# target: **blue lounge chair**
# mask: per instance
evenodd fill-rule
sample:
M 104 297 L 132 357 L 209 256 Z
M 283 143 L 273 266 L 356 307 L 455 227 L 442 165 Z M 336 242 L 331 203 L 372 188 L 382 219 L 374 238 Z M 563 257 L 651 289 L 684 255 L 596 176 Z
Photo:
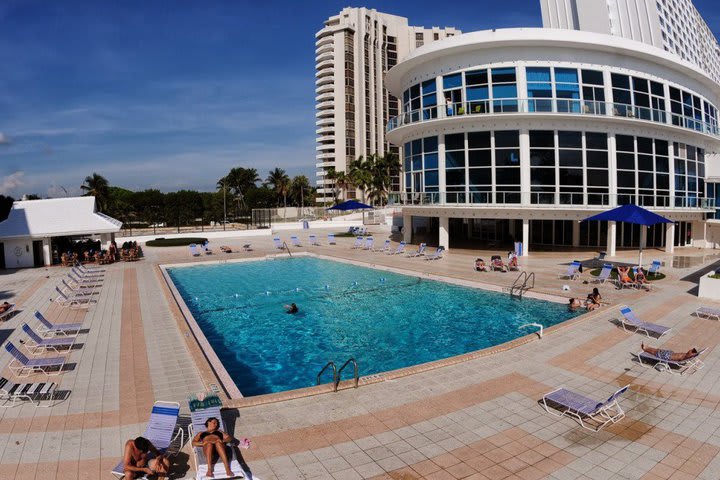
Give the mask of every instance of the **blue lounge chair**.
M 374 243 L 374 239 L 372 236 L 368 236 L 365 240 L 365 243 L 362 248 L 364 250 L 372 250 L 373 248 Z
M 605 264 L 597 278 L 592 281 L 596 283 L 603 284 L 606 282 L 614 283 L 615 281 L 611 278 L 611 274 L 614 267 L 610 264 Z
M 196 257 L 200 256 L 200 251 L 199 253 L 197 244 L 193 243 L 192 243 L 188 245 L 189 251 L 189 252 L 191 256 Z
M 575 280 L 581 275 L 579 270 L 581 265 L 579 261 L 573 261 L 568 267 L 565 273 L 559 275 L 559 278 L 566 278 L 571 280 Z
M 623 418 L 625 414 L 618 402 L 618 398 L 629 389 L 629 385 L 618 390 L 605 401 L 601 402 L 564 388 L 557 389 L 543 396 L 542 400 L 545 410 L 549 413 L 558 417 L 569 416 L 573 417 L 579 421 L 582 428 L 597 432 L 609 423 L 615 423 Z M 562 413 L 551 412 L 550 407 Z
M 382 247 L 374 249 L 373 251 L 375 252 L 379 252 L 386 253 L 389 249 L 391 242 L 389 239 L 386 239 Z
M 444 249 L 443 247 L 438 247 L 435 252 L 425 257 L 425 260 L 437 260 L 442 258 Z
M 310 234 L 308 238 L 311 245 L 316 246 L 321 246 L 315 234 Z
M 328 239 L 328 245 L 336 245 L 336 239 L 334 234 L 330 233 L 327 235 Z
M 292 245 L 295 247 L 302 247 L 302 245 L 300 242 L 298 237 L 294 235 L 293 235 L 290 237 Z
M 355 241 L 355 242 L 351 248 L 354 249 L 358 249 L 362 248 L 363 242 L 363 238 L 362 236 L 358 236 Z
M 49 350 L 54 350 L 57 354 L 61 350 L 70 350 L 73 346 L 77 337 L 63 337 L 43 338 L 31 329 L 29 325 L 25 323 L 22 327 L 23 331 L 30 337 L 30 342 L 26 341 L 24 345 L 28 352 L 32 355 L 37 355 L 45 353 Z
M 392 249 L 387 252 L 388 255 L 400 255 L 404 252 L 406 244 L 404 241 L 401 241 L 397 248 L 398 249 L 392 250 Z
M 642 321 L 632 311 L 630 307 L 626 306 L 621 306 L 620 311 L 623 317 L 621 321 L 622 326 L 625 331 L 628 331 L 626 327 L 627 326 L 633 327 L 635 332 L 644 332 L 649 338 L 653 334 L 658 338 L 659 338 L 671 331 L 671 328 L 656 324 Z
M 217 418 L 219 422 L 219 430 L 226 432 L 223 420 L 221 414 L 220 407 L 208 407 L 191 411 L 191 424 L 189 427 L 189 437 L 192 439 L 198 433 L 206 430 L 205 423 L 211 417 Z M 244 471 L 238 460 L 235 448 L 230 448 L 228 458 L 234 477 L 227 477 L 222 462 L 219 460 L 214 463 L 213 470 L 214 478 L 237 478 L 239 477 L 252 478 L 248 473 Z M 201 447 L 193 447 L 196 470 L 196 480 L 207 480 L 208 462 Z
M 636 354 L 641 365 L 655 368 L 660 371 L 665 371 L 676 374 L 684 375 L 685 373 L 692 372 L 704 368 L 704 363 L 699 358 L 708 348 L 703 348 L 693 357 L 679 361 L 670 360 L 669 357 L 674 352 L 666 350 L 662 350 L 655 355 L 642 351 Z
M 97 303 L 97 299 L 90 298 L 86 295 L 69 295 L 60 290 L 57 286 L 55 288 L 58 295 L 54 301 L 63 307 L 78 308 L 88 308 L 90 304 Z
M 695 314 L 698 317 L 704 317 L 710 319 L 720 320 L 720 309 L 716 308 L 709 307 L 705 307 L 701 306 L 696 309 Z
M 653 261 L 648 271 L 648 275 L 655 275 L 659 273 L 661 266 L 661 262 L 658 260 L 653 260 Z
M 35 407 L 40 407 L 40 399 L 52 400 L 57 384 L 49 382 L 30 383 L 20 384 L 11 381 L 4 377 L 0 377 L 0 400 L 5 401 L 0 406 L 4 408 L 15 406 L 18 401 L 31 401 Z M 49 407 L 53 404 L 48 404 L 41 407 Z
M 605 251 L 600 251 L 602 252 L 599 252 L 598 256 L 593 259 L 593 262 L 594 266 L 602 266 L 605 258 L 607 254 Z
M 61 374 L 66 361 L 66 357 L 58 357 L 34 359 L 30 360 L 10 342 L 6 342 L 5 348 L 14 358 L 8 366 L 15 376 L 21 377 L 28 376 L 34 373 L 43 373 L 46 375 L 57 375 Z
M 0 313 L 0 321 L 4 321 L 9 319 L 10 318 L 17 312 L 16 308 L 17 304 L 10 304 L 10 306 L 4 312 Z
M 150 418 L 142 436 L 150 441 L 155 448 L 162 454 L 167 453 L 173 443 L 179 438 L 179 447 L 184 444 L 184 430 L 180 428 L 175 432 L 180 409 L 179 403 L 173 402 L 156 401 L 152 408 Z M 111 472 L 115 476 L 119 479 L 124 478 L 124 460 L 121 460 Z
M 274 247 L 277 249 L 281 249 L 281 250 L 285 248 L 280 238 L 281 237 L 274 237 L 273 239 Z
M 426 248 L 426 244 L 425 243 L 421 243 L 416 251 L 409 252 L 405 255 L 408 257 L 414 257 L 423 256 Z
M 54 324 L 48 320 L 37 310 L 34 315 L 37 320 L 41 323 L 40 334 L 45 337 L 58 336 L 76 336 L 82 327 L 82 323 L 76 323 Z

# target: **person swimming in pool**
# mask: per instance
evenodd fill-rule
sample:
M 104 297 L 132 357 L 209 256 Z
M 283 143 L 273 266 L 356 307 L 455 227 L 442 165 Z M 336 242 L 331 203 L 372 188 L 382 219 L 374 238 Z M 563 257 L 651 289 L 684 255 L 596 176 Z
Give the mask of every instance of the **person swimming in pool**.
M 298 312 L 299 310 L 296 304 L 294 303 L 289 304 L 291 305 L 285 305 L 284 308 L 286 309 L 286 313 L 290 314 L 294 314 Z

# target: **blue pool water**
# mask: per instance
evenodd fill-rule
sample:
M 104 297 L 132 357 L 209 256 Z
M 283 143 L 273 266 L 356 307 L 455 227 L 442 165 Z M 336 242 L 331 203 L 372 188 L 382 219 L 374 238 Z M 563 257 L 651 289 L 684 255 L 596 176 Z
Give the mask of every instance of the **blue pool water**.
M 282 391 L 314 385 L 319 370 L 331 359 L 339 366 L 352 355 L 358 361 L 361 376 L 414 365 L 469 352 L 500 344 L 526 334 L 533 330 L 517 330 L 520 325 L 530 322 L 551 326 L 575 316 L 565 305 L 531 299 L 517 300 L 503 294 L 478 290 L 310 257 L 167 269 L 172 279 L 216 353 L 244 396 Z M 283 305 L 293 302 L 299 306 L 299 314 L 286 314 Z M 352 372 L 348 369 L 344 378 L 351 378 Z M 322 380 L 330 383 L 331 373 Z

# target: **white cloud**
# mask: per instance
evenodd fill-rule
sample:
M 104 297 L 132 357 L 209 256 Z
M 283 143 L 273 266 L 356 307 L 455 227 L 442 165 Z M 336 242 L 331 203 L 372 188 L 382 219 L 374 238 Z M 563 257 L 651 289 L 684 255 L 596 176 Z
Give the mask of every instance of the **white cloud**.
M 0 179 L 0 194 L 6 195 L 12 192 L 16 189 L 24 184 L 24 172 L 18 171 L 11 174 Z

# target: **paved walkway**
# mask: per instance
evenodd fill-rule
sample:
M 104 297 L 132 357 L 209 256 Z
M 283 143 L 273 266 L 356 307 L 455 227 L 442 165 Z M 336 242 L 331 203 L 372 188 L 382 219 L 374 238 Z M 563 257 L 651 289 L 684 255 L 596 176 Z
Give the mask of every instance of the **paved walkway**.
M 289 395 L 228 401 L 236 407 L 223 411 L 236 436 L 252 438 L 254 447 L 242 453 L 255 476 L 262 479 L 324 479 L 385 478 L 391 479 L 606 478 L 717 478 L 720 467 L 720 349 L 720 323 L 690 315 L 701 302 L 691 292 L 695 284 L 683 279 L 701 266 L 720 260 L 714 253 L 690 249 L 677 251 L 701 264 L 691 269 L 664 268 L 668 276 L 650 293 L 600 287 L 602 295 L 612 305 L 568 325 L 555 328 L 541 340 L 528 337 L 517 346 L 456 364 L 381 381 L 338 392 L 277 401 Z M 185 248 L 145 249 L 145 260 L 108 266 L 97 304 L 86 310 L 63 309 L 49 300 L 66 270 L 61 268 L 3 271 L 1 296 L 21 305 L 21 312 L 4 324 L 2 333 L 15 343 L 26 337 L 19 328 L 25 321 L 34 327 L 33 312 L 38 309 L 55 322 L 83 321 L 82 346 L 70 352 L 70 369 L 53 378 L 70 397 L 48 409 L 26 405 L 0 410 L 0 478 L 37 479 L 111 478 L 109 471 L 120 458 L 124 441 L 143 432 L 153 400 L 178 401 L 186 414 L 186 397 L 217 382 L 190 335 L 158 272 L 157 264 L 237 258 L 277 253 L 268 237 L 253 239 L 255 251 L 221 254 L 216 241 L 214 255 L 190 259 Z M 473 272 L 471 266 L 476 255 L 487 259 L 495 252 L 451 251 L 442 261 L 432 262 L 350 250 L 352 239 L 341 238 L 338 245 L 295 249 L 384 266 L 484 283 L 487 288 L 499 289 L 514 282 L 515 274 Z M 572 419 L 549 416 L 538 403 L 543 394 L 561 385 L 601 400 L 628 383 L 632 390 L 620 400 L 627 417 L 597 434 L 582 429 Z M 589 260 L 594 254 L 580 251 L 569 253 L 535 253 L 520 262 L 524 270 L 537 272 L 537 292 L 584 297 L 591 286 L 556 278 L 571 259 Z M 706 345 L 705 368 L 688 376 L 675 376 L 642 367 L 631 358 L 642 342 L 680 350 Z M 661 342 L 625 332 L 614 323 L 620 304 L 629 304 L 640 316 L 674 328 Z M 193 478 L 188 445 L 178 457 L 177 478 Z M 672 265 L 672 257 L 652 250 L 645 257 L 660 258 Z M 637 253 L 629 250 L 614 260 L 631 262 Z M 226 240 L 236 250 L 247 239 Z M 9 364 L 10 356 L 2 350 L 0 365 Z M 378 231 L 376 237 L 384 239 L 388 232 Z M 32 381 L 46 381 L 37 374 Z

